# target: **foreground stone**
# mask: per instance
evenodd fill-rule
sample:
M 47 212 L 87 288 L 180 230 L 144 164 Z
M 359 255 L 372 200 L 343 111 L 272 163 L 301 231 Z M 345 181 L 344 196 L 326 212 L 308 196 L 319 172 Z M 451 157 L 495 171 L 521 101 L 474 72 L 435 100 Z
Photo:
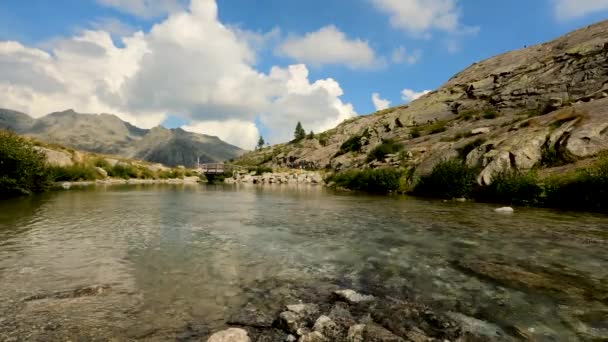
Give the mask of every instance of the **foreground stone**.
M 247 331 L 239 328 L 229 328 L 231 329 L 224 330 L 216 333 L 209 337 L 208 342 L 252 342 L 248 335 Z
M 352 290 L 348 289 L 344 290 L 335 291 L 334 294 L 340 298 L 345 300 L 350 303 L 353 304 L 372 301 L 375 299 L 373 296 L 360 294 Z

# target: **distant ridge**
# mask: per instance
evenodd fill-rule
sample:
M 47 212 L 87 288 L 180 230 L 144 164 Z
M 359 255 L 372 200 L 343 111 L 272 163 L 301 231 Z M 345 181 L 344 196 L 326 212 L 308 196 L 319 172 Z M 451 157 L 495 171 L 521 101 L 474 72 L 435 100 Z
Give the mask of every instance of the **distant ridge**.
M 40 118 L 35 119 L 24 113 L 0 108 L 0 128 L 9 129 L 17 133 L 34 137 L 41 140 L 95 153 L 110 154 L 173 166 L 182 165 L 188 167 L 194 167 L 198 159 L 202 162 L 218 162 L 238 157 L 246 151 L 227 143 L 214 136 L 187 132 L 179 128 L 175 129 L 167 129 L 159 126 L 151 129 L 143 129 L 132 125 L 111 114 L 83 114 L 70 110 L 52 113 Z

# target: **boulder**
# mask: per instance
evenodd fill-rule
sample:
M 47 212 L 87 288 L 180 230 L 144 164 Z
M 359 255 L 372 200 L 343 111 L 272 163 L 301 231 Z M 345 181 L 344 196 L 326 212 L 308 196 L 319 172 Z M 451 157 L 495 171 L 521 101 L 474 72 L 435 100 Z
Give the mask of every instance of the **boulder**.
M 207 342 L 252 342 L 248 335 L 247 331 L 239 328 L 232 328 L 217 332 L 210 336 Z
M 491 128 L 487 127 L 479 127 L 481 128 L 476 128 L 472 130 L 471 131 L 471 135 L 475 135 L 486 134 L 490 132 L 491 130 Z
M 510 207 L 503 207 L 495 209 L 495 212 L 500 213 L 513 213 L 514 211 L 514 209 Z
M 108 175 L 107 171 L 100 167 L 95 167 L 95 170 L 99 176 L 103 178 L 107 178 L 108 176 Z
M 306 322 L 305 318 L 301 316 L 296 313 L 289 311 L 283 311 L 279 316 L 279 325 L 285 330 L 290 333 L 297 334 L 300 329 L 306 327 Z
M 346 335 L 346 330 L 342 328 L 335 322 L 330 318 L 328 316 L 322 315 L 317 320 L 314 325 L 313 330 L 320 333 L 331 341 L 338 341 L 343 340 Z
M 54 166 L 58 166 L 63 167 L 75 165 L 72 159 L 72 155 L 66 152 L 54 150 L 42 147 L 36 146 L 35 149 L 43 153 L 46 158 L 48 164 Z
M 297 341 L 302 342 L 333 342 L 320 333 L 316 331 L 308 333 L 302 337 Z

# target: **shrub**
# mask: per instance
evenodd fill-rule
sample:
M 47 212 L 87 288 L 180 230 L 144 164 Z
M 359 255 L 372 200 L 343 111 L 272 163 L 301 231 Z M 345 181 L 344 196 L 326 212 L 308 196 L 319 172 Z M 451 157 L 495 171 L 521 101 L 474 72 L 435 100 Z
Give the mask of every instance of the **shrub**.
M 46 156 L 41 152 L 36 150 L 31 142 L 10 132 L 0 130 L 0 197 L 8 197 L 38 193 L 45 191 L 52 185 L 52 176 L 46 165 Z
M 475 195 L 477 199 L 485 201 L 512 204 L 524 204 L 529 205 L 541 203 L 541 197 L 543 190 L 537 177 L 534 172 L 506 171 L 494 176 L 491 184 L 480 188 Z
M 608 211 L 608 159 L 602 158 L 595 166 L 588 169 L 578 170 L 573 174 L 551 178 L 545 181 L 545 204 L 549 206 L 576 209 L 580 209 L 598 211 Z
M 383 160 L 388 154 L 392 154 L 400 152 L 402 150 L 403 146 L 394 142 L 392 139 L 386 139 L 388 140 L 383 140 L 383 142 L 372 150 L 367 157 L 367 163 L 375 160 Z
M 470 120 L 475 116 L 475 112 L 470 110 L 469 111 L 465 111 L 461 113 L 460 114 L 460 118 L 466 121 Z
M 102 168 L 107 171 L 111 169 L 112 167 L 108 161 L 104 158 L 100 157 L 93 159 L 93 164 L 95 167 L 99 167 Z
M 414 189 L 414 193 L 418 195 L 424 196 L 444 198 L 451 198 L 470 197 L 477 185 L 476 180 L 477 171 L 470 168 L 460 160 L 449 160 L 440 163 L 433 168 L 432 172 L 428 175 L 421 177 Z
M 410 132 L 412 138 L 417 138 L 421 136 L 421 131 L 419 127 L 417 126 L 415 127 L 413 127 Z
M 348 139 L 340 146 L 340 150 L 337 152 L 336 156 L 337 156 L 350 152 L 359 152 L 361 149 L 362 145 L 361 141 L 363 137 L 369 137 L 369 131 L 366 129 L 361 135 L 357 135 L 353 136 Z
M 51 173 L 54 181 L 89 181 L 98 179 L 98 174 L 94 166 L 85 164 L 75 164 L 70 166 L 54 166 L 48 167 Z
M 259 166 L 252 170 L 253 171 L 255 172 L 255 175 L 262 175 L 265 173 L 272 173 L 273 171 L 273 169 L 271 167 Z
M 320 133 L 318 136 L 318 140 L 321 146 L 327 146 L 327 145 L 329 141 L 329 136 L 328 134 L 324 132 L 325 133 Z
M 443 132 L 447 130 L 447 121 L 443 120 L 439 120 L 429 125 L 428 129 L 429 133 L 430 134 L 434 134 Z
M 487 109 L 483 114 L 482 117 L 485 119 L 494 119 L 498 117 L 499 117 L 499 115 L 495 110 L 491 109 Z
M 400 190 L 402 184 L 401 179 L 403 175 L 403 172 L 395 169 L 384 168 L 382 169 L 351 170 L 338 173 L 331 176 L 325 181 L 329 182 L 333 182 L 335 186 L 353 190 L 377 193 L 386 193 Z
M 112 177 L 127 179 L 133 178 L 137 178 L 138 176 L 138 170 L 130 164 L 118 163 L 113 167 L 109 170 L 105 170 L 107 171 L 109 176 Z

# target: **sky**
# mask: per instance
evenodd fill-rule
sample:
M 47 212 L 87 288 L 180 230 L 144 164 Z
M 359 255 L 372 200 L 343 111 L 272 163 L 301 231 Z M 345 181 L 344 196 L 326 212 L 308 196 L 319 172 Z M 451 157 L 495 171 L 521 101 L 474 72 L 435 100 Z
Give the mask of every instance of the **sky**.
M 305 1 L 257 0 L 0 0 L 0 107 L 21 111 L 36 117 L 68 109 L 86 113 L 112 113 L 137 126 L 149 128 L 159 125 L 212 135 L 243 148 L 252 149 L 262 134 L 268 143 L 286 142 L 292 138 L 296 124 L 299 120 L 306 130 L 318 132 L 334 127 L 345 119 L 409 102 L 440 86 L 456 73 L 473 63 L 501 53 L 550 40 L 575 29 L 606 19 L 608 15 L 608 0 L 309 0 Z

